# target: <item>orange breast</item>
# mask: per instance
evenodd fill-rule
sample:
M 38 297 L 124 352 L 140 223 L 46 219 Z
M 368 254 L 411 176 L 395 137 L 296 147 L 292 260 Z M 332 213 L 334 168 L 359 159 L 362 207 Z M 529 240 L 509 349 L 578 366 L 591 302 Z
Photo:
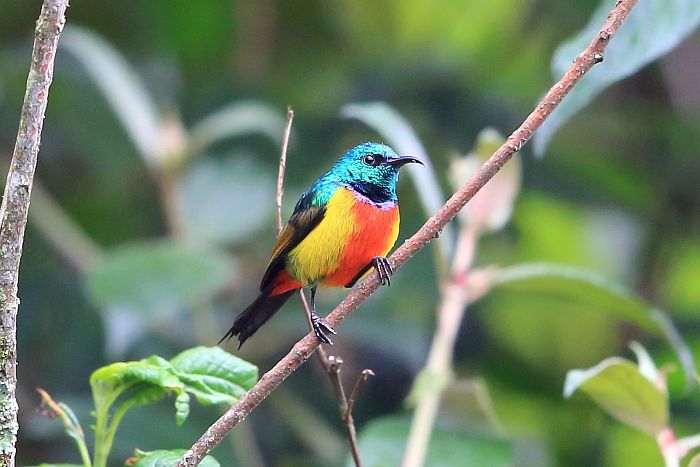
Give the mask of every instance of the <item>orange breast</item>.
M 331 287 L 340 287 L 344 286 L 356 278 L 357 274 L 369 264 L 375 256 L 386 256 L 393 246 L 398 236 L 400 219 L 398 206 L 392 206 L 384 209 L 359 200 L 354 203 L 350 213 L 354 218 L 354 228 L 339 256 L 335 271 L 327 275 L 321 283 L 322 286 Z

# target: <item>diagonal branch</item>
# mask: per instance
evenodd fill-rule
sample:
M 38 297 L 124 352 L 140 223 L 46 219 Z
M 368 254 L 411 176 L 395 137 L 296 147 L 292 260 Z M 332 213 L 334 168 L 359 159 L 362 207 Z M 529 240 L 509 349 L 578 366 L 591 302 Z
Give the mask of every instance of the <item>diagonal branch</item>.
M 0 210 L 0 466 L 15 466 L 17 428 L 17 403 L 15 397 L 16 383 L 16 320 L 19 301 L 17 295 L 18 275 L 31 192 L 50 86 L 53 76 L 54 61 L 59 37 L 65 22 L 65 13 L 69 0 L 45 0 L 36 26 L 32 55 L 17 137 Z
M 565 75 L 551 88 L 533 111 L 505 142 L 474 175 L 463 188 L 454 194 L 436 214 L 432 217 L 410 238 L 393 253 L 389 259 L 395 269 L 403 265 L 418 251 L 439 235 L 445 226 L 465 205 L 498 171 L 517 152 L 531 139 L 534 133 L 551 114 L 559 103 L 580 79 L 596 64 L 603 60 L 605 48 L 638 0 L 619 0 L 608 16 L 600 31 L 585 50 L 579 55 Z M 310 333 L 294 345 L 290 352 L 270 370 L 262 376 L 258 383 L 221 417 L 209 427 L 199 440 L 185 453 L 179 462 L 179 466 L 195 466 L 221 441 L 230 430 L 238 424 L 295 370 L 306 361 L 320 344 L 314 333 Z M 378 274 L 374 271 L 326 317 L 326 322 L 333 327 L 339 326 L 341 322 L 356 310 L 379 286 Z

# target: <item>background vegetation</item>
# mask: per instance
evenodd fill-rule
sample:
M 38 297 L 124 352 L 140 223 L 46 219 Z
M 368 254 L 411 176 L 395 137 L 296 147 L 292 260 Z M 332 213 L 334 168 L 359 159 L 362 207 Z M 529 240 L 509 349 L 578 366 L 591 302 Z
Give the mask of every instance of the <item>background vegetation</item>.
M 186 1 L 95 1 L 72 4 L 52 88 L 20 278 L 21 306 L 18 327 L 20 425 L 19 464 L 78 461 L 60 425 L 31 410 L 39 405 L 38 385 L 72 406 L 86 428 L 91 417 L 90 373 L 106 364 L 158 354 L 168 359 L 197 344 L 215 345 L 237 312 L 254 297 L 274 236 L 274 185 L 286 106 L 297 112 L 288 160 L 285 216 L 300 193 L 351 145 L 379 137 L 371 127 L 340 114 L 348 103 L 384 101 L 409 122 L 429 153 L 444 194 L 452 192 L 449 161 L 469 152 L 486 126 L 508 134 L 552 83 L 550 64 L 556 46 L 586 25 L 599 1 L 503 0 L 488 2 L 396 0 L 377 2 Z M 504 266 L 546 261 L 588 272 L 636 292 L 646 304 L 667 310 L 693 352 L 700 352 L 700 239 L 700 37 L 695 33 L 671 53 L 606 91 L 564 126 L 537 159 L 528 147 L 522 152 L 520 188 L 508 225 L 480 240 L 475 264 Z M 562 397 L 567 371 L 592 366 L 612 355 L 632 356 L 626 344 L 633 338 L 643 343 L 658 363 L 679 364 L 670 344 L 634 311 L 623 311 L 599 290 L 544 281 L 495 290 L 468 308 L 455 346 L 455 374 L 440 413 L 437 452 L 448 452 L 453 441 L 508 465 L 514 458 L 523 465 L 649 465 L 662 462 L 654 439 L 610 418 L 582 396 Z M 365 367 L 375 371 L 354 411 L 367 462 L 386 452 L 408 411 L 406 398 L 428 352 L 440 293 L 434 254 L 425 249 L 343 327 L 332 352 L 342 355 L 349 382 Z M 315 360 L 300 370 L 213 453 L 223 465 L 254 465 L 260 455 L 265 465 L 339 465 L 348 456 L 331 388 Z M 0 151 L 10 160 L 38 3 L 0 1 Z M 194 406 L 186 423 L 177 427 L 171 400 L 129 412 L 116 438 L 112 462 L 130 457 L 135 450 L 188 447 L 219 413 L 216 407 Z M 237 354 L 265 371 L 307 330 L 300 305 L 293 302 Z M 670 374 L 672 424 L 678 435 L 700 432 L 698 392 L 685 392 L 682 371 Z M 426 219 L 419 194 L 406 176 L 401 185 L 402 237 L 410 235 Z M 323 290 L 319 298 L 322 309 L 331 309 L 344 292 Z

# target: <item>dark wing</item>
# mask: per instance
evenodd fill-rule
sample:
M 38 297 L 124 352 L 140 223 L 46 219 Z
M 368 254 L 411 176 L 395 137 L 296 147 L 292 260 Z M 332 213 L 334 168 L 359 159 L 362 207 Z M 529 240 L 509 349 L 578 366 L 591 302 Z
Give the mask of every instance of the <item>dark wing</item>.
M 326 210 L 325 206 L 316 206 L 305 203 L 303 197 L 298 204 L 294 212 L 280 234 L 277 240 L 270 260 L 260 285 L 260 290 L 265 289 L 285 266 L 285 261 L 288 253 L 295 247 L 320 223 L 324 216 Z

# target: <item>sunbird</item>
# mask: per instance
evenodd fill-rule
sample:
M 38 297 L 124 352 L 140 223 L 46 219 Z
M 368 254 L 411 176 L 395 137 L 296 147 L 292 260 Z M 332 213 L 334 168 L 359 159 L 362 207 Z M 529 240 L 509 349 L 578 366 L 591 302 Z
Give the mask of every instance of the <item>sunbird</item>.
M 400 216 L 396 188 L 400 168 L 408 163 L 424 164 L 415 156 L 398 156 L 394 150 L 384 144 L 369 142 L 354 147 L 344 154 L 333 167 L 312 185 L 299 199 L 291 216 L 278 237 L 260 285 L 260 295 L 235 320 L 232 327 L 222 339 L 238 337 L 239 347 L 251 336 L 297 291 L 308 286 L 311 294 L 311 322 L 316 335 L 322 342 L 333 345 L 327 334 L 336 334 L 335 330 L 321 319 L 316 312 L 316 287 L 351 287 L 374 267 L 378 272 L 382 285 L 389 285 L 393 269 L 385 257 L 398 238 Z

